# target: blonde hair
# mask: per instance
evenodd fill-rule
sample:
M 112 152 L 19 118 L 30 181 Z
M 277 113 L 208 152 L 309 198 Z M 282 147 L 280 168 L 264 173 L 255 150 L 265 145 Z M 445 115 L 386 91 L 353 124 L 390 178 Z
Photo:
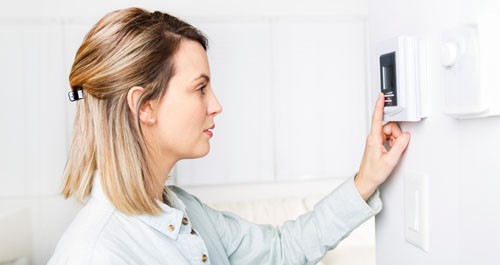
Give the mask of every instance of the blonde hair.
M 74 123 L 74 133 L 72 143 L 63 173 L 63 188 L 61 192 L 65 198 L 72 196 L 82 204 L 91 191 L 94 172 L 98 170 L 104 192 L 117 209 L 128 214 L 148 214 L 157 215 L 161 210 L 154 198 L 154 192 L 164 185 L 151 163 L 155 157 L 153 150 L 146 142 L 139 119 L 139 110 L 147 100 L 160 100 L 174 72 L 173 56 L 177 50 L 182 39 L 190 39 L 198 42 L 207 50 L 207 39 L 202 33 L 192 26 L 168 14 L 157 11 L 151 12 L 141 8 L 129 8 L 110 12 L 98 21 L 86 35 L 76 54 L 69 78 L 72 90 L 83 89 L 84 99 L 77 101 L 77 111 Z M 134 86 L 140 86 L 144 88 L 137 105 L 135 113 L 131 112 L 127 102 L 127 92 Z

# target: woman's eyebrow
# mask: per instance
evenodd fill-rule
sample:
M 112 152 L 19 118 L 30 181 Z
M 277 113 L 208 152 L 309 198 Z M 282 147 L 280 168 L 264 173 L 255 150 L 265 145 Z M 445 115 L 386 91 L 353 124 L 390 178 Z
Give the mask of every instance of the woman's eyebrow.
M 209 76 L 205 74 L 201 74 L 200 76 L 194 79 L 193 78 L 193 82 L 201 78 L 203 78 L 207 81 L 205 82 L 209 82 L 210 81 L 210 77 Z

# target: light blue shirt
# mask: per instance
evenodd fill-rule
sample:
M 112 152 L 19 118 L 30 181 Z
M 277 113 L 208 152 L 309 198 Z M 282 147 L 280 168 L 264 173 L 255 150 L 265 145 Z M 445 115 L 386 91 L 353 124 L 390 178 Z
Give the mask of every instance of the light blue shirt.
M 59 241 L 53 255 L 49 261 L 48 265 L 70 264 L 74 265 L 103 264 L 145 264 L 150 265 L 161 264 L 166 265 L 211 264 L 215 265 L 266 264 L 315 264 L 320 261 L 327 251 L 332 249 L 358 226 L 371 217 L 381 211 L 382 205 L 378 190 L 365 202 L 354 185 L 354 176 L 350 177 L 315 205 L 312 211 L 304 214 L 279 226 L 251 223 L 232 213 L 213 209 L 203 203 L 193 195 L 176 186 L 166 186 L 166 190 L 173 207 L 158 201 L 163 211 L 160 215 L 128 215 L 119 211 L 112 205 L 103 192 L 97 171 L 94 176 L 91 197 L 72 222 Z

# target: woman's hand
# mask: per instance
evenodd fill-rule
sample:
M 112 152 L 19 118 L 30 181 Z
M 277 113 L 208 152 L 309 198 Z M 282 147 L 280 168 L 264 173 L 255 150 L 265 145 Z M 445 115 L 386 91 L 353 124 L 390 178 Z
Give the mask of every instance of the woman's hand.
M 390 122 L 383 126 L 384 94 L 380 93 L 376 103 L 372 119 L 371 131 L 367 138 L 364 152 L 361 164 L 360 169 L 354 180 L 356 187 L 365 201 L 373 194 L 378 186 L 385 181 L 399 161 L 402 154 L 405 150 L 410 140 L 410 135 L 407 131 L 403 133 L 397 123 Z M 384 145 L 387 140 L 390 147 L 390 151 L 386 149 Z

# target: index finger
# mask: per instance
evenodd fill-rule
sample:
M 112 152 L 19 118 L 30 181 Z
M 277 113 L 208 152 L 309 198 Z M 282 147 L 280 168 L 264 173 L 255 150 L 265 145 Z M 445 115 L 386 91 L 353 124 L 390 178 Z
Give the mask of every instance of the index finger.
M 380 92 L 377 99 L 375 106 L 374 112 L 372 116 L 372 120 L 371 131 L 373 133 L 380 133 L 382 129 L 383 121 L 384 101 L 384 93 Z

